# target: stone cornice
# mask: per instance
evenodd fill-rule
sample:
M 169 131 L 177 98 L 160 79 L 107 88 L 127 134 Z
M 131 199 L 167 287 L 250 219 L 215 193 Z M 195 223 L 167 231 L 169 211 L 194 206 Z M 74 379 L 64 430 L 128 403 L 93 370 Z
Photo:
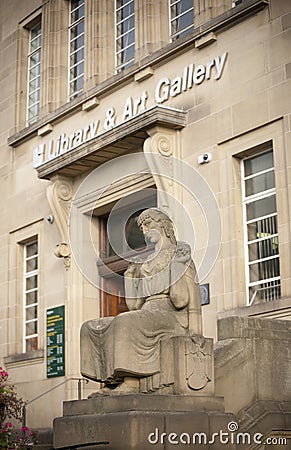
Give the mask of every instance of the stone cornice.
M 63 105 L 54 111 L 41 118 L 38 122 L 8 137 L 8 145 L 15 147 L 36 136 L 39 129 L 50 123 L 56 123 L 64 118 L 75 114 L 82 110 L 82 104 L 96 96 L 100 98 L 108 94 L 133 81 L 135 75 L 149 66 L 154 66 L 182 51 L 188 47 L 192 48 L 195 43 L 204 36 L 212 32 L 218 33 L 235 25 L 263 9 L 269 4 L 267 0 L 245 0 L 241 4 L 208 21 L 195 29 L 192 33 L 165 46 L 153 53 L 145 57 L 128 69 L 112 76 L 92 89 L 85 92 L 84 94 L 70 102 Z
M 78 147 L 67 152 L 45 163 L 37 168 L 38 177 L 50 179 L 52 175 L 58 173 L 73 176 L 97 166 L 103 162 L 130 151 L 137 151 L 144 141 L 148 136 L 147 131 L 157 125 L 172 129 L 181 129 L 187 125 L 187 112 L 176 109 L 159 106 L 154 106 L 128 120 L 101 134 L 91 141 L 83 144 Z

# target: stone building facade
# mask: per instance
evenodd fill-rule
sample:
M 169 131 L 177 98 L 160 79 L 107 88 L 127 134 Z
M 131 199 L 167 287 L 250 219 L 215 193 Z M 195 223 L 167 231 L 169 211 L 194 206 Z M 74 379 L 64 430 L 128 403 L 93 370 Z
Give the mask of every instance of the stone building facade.
M 288 0 L 191 0 L 124 1 L 102 0 L 2 0 L 0 7 L 1 34 L 0 177 L 2 218 L 0 228 L 1 267 L 0 363 L 6 367 L 21 396 L 27 401 L 27 422 L 32 427 L 50 427 L 53 418 L 62 414 L 62 401 L 77 398 L 79 373 L 79 333 L 82 322 L 91 318 L 118 314 L 124 310 L 122 276 L 129 260 L 122 257 L 127 251 L 115 236 L 122 231 L 134 240 L 128 246 L 134 250 L 141 246 L 135 220 L 137 211 L 153 205 L 163 208 L 175 221 L 179 239 L 190 242 L 198 271 L 203 307 L 203 334 L 217 340 L 217 320 L 235 316 L 290 320 L 291 316 L 291 202 L 291 184 L 290 43 L 291 9 Z M 83 397 L 95 386 L 79 381 Z M 221 365 L 218 370 L 219 380 L 223 376 Z M 238 408 L 246 406 L 240 399 Z

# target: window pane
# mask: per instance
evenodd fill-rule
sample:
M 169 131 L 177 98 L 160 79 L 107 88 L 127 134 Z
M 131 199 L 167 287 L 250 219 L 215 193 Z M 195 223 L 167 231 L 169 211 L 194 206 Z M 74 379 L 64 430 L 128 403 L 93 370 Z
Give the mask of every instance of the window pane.
M 26 340 L 26 347 L 25 351 L 27 352 L 37 350 L 38 346 L 38 341 L 37 337 L 33 337 Z
M 250 265 L 250 282 L 254 282 L 258 280 L 262 280 L 276 277 L 280 275 L 279 266 L 279 258 L 275 258 L 273 259 L 269 259 L 268 261 L 264 261 L 259 263 L 255 263 Z
M 26 309 L 26 318 L 27 322 L 29 320 L 36 319 L 37 317 L 37 305 L 27 308 Z
M 72 66 L 81 61 L 84 60 L 84 48 L 81 48 L 81 49 L 72 54 L 70 58 L 70 65 Z
M 83 76 L 79 78 L 78 78 L 72 82 L 71 83 L 71 87 L 70 91 L 71 89 L 71 94 L 73 94 L 73 93 L 78 91 L 82 89 L 83 85 Z
M 30 68 L 29 73 L 29 80 L 31 80 L 31 79 L 36 77 L 40 75 L 40 64 L 38 64 Z
M 250 241 L 261 238 L 266 237 L 270 235 L 274 235 L 278 233 L 277 226 L 277 217 L 275 214 L 274 216 L 259 220 L 248 225 L 248 241 Z
M 248 196 L 256 194 L 260 192 L 262 192 L 275 187 L 275 178 L 274 171 L 272 171 L 254 177 L 250 179 L 246 180 L 246 196 Z
M 75 39 L 70 43 L 70 51 L 71 53 L 75 51 L 84 46 L 84 35 L 82 35 Z
M 37 287 L 37 275 L 34 276 L 26 278 L 26 290 L 28 290 L 33 289 Z
M 181 0 L 177 2 L 171 1 L 171 16 L 172 18 L 178 15 L 179 15 L 193 7 L 193 0 Z
M 39 102 L 39 93 L 40 93 L 38 89 L 37 91 L 36 91 L 29 95 L 29 106 L 30 106 L 38 102 Z
M 30 259 L 26 261 L 26 272 L 30 272 L 36 270 L 38 267 L 38 258 L 36 257 L 31 259 Z
M 40 23 L 38 24 L 30 30 L 31 40 L 36 39 L 34 38 L 40 37 L 41 33 L 41 25 Z
M 124 8 L 118 10 L 117 13 L 116 18 L 117 22 L 119 22 L 130 15 L 132 15 L 134 12 L 134 2 L 129 2 L 131 3 L 127 3 L 127 5 L 123 7 Z
M 128 3 L 129 3 L 129 0 L 117 0 L 116 3 L 116 8 L 120 8 Z M 132 1 L 131 1 L 132 4 L 134 2 Z
M 36 241 L 35 243 L 29 244 L 26 245 L 26 256 L 28 257 L 32 256 L 37 255 L 38 251 L 38 244 Z
M 273 195 L 268 197 L 246 204 L 247 214 L 247 220 L 251 220 L 257 218 L 271 214 L 276 212 L 276 199 L 275 195 Z
M 26 306 L 28 306 L 32 304 L 37 303 L 38 297 L 37 299 L 38 292 L 37 294 L 37 290 L 34 290 L 34 291 L 27 293 L 26 294 Z
M 262 283 L 258 285 L 250 287 L 249 293 L 250 297 L 250 299 L 254 299 L 254 303 L 258 303 L 266 301 L 271 301 L 280 298 L 281 294 L 280 280 L 275 280 L 266 283 Z
M 137 218 L 142 211 L 138 211 L 131 216 L 126 224 L 125 228 L 125 232 L 126 240 L 130 248 L 134 250 L 134 249 L 141 248 L 146 246 L 146 244 L 143 233 L 140 229 L 137 224 Z
M 272 168 L 274 165 L 273 156 L 273 152 L 271 151 L 246 160 L 244 161 L 245 175 L 246 177 L 256 173 L 259 172 Z
M 83 74 L 84 70 L 84 62 L 82 62 L 74 66 L 70 71 L 70 79 L 72 79 L 78 77 L 78 76 Z
M 117 28 L 117 37 L 118 37 L 123 34 L 133 29 L 134 27 L 134 16 L 132 16 L 122 22 L 120 24 Z
M 275 236 L 269 239 L 264 239 L 258 242 L 253 243 L 248 245 L 249 253 L 249 261 L 252 261 L 261 259 L 273 256 L 279 254 L 278 238 L 279 237 Z
M 129 47 L 123 52 L 123 62 L 126 62 L 130 60 L 134 57 L 134 45 L 133 45 Z
M 121 49 L 133 44 L 134 44 L 134 30 L 132 30 L 132 31 L 124 35 L 117 39 L 117 48 Z
M 171 22 L 170 20 L 171 36 L 177 38 L 190 32 L 194 27 L 194 7 L 193 0 L 181 0 L 176 2 L 172 1 L 171 4 Z
M 187 27 L 193 23 L 193 11 L 188 11 L 188 12 L 180 16 L 177 20 L 177 29 L 180 30 L 181 30 Z
M 37 89 L 38 88 L 39 88 L 40 81 L 39 78 L 36 78 L 32 80 L 29 83 L 29 92 L 31 92 Z
M 30 65 L 31 67 L 35 65 L 40 62 L 40 52 L 38 51 L 34 53 L 33 53 L 30 58 Z
M 28 113 L 28 120 L 31 124 L 31 119 L 35 118 L 35 122 L 37 119 L 37 117 L 39 109 L 39 104 L 37 104 L 29 108 Z
M 71 23 L 73 23 L 84 17 L 84 4 L 78 8 L 73 10 L 71 14 Z
M 71 40 L 80 35 L 84 33 L 84 21 L 81 21 L 81 22 L 71 28 L 71 34 L 70 38 Z
M 84 0 L 71 0 L 71 10 L 73 10 L 81 6 L 84 2 Z
M 26 336 L 33 335 L 31 334 L 36 334 L 37 332 L 37 321 L 33 321 L 33 322 L 26 323 Z

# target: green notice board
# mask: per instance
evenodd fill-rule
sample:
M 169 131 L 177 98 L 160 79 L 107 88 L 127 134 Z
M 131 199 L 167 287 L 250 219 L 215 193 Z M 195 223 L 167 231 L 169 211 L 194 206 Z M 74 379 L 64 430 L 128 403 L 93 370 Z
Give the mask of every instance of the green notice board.
M 62 376 L 66 375 L 65 374 L 65 333 L 64 335 L 65 327 L 65 315 L 64 306 L 59 306 L 47 310 L 47 328 L 46 326 L 47 334 L 46 332 L 47 344 L 46 352 L 47 358 L 47 378 Z

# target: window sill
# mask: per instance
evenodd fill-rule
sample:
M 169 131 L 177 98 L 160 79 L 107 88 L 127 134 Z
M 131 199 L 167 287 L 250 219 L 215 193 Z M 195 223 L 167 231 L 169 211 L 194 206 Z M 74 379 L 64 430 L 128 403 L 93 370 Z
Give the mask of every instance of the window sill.
M 16 354 L 10 355 L 4 358 L 4 362 L 5 366 L 7 369 L 11 368 L 15 368 L 21 366 L 35 364 L 42 363 L 44 360 L 44 350 L 42 349 L 38 349 L 40 350 L 37 350 L 25 353 Z
M 246 316 L 256 318 L 264 318 L 286 320 L 290 320 L 291 312 L 291 297 L 286 298 L 286 297 L 267 302 L 263 302 L 260 304 L 256 304 L 249 306 L 240 307 L 218 313 L 218 320 L 223 319 L 227 317 L 234 316 Z

